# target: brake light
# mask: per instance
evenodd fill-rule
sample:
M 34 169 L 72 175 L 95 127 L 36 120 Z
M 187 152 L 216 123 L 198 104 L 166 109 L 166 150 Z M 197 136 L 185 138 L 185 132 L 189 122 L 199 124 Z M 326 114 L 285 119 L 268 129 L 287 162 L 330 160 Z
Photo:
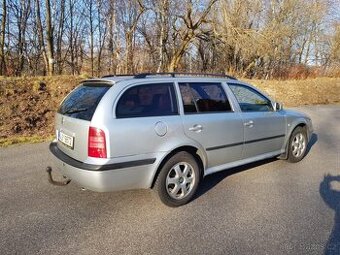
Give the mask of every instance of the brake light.
M 92 127 L 89 127 L 88 146 L 88 156 L 90 157 L 103 158 L 107 158 L 106 146 L 106 142 L 105 135 L 104 131 L 100 129 Z

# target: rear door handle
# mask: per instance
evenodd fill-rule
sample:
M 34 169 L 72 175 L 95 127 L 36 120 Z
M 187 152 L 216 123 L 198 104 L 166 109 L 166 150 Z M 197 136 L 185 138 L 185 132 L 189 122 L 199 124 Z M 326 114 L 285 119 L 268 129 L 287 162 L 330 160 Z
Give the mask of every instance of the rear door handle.
M 254 123 L 251 119 L 250 121 L 244 123 L 244 126 L 251 127 L 255 126 L 254 125 Z
M 197 133 L 202 131 L 203 129 L 203 127 L 201 125 L 197 124 L 195 124 L 195 125 L 189 128 L 189 131 L 197 132 Z

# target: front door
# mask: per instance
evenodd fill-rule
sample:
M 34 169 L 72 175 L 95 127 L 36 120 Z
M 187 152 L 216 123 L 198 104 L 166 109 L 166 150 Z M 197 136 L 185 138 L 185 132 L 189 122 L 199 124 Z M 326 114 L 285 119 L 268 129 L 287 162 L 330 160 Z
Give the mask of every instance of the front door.
M 196 83 L 188 83 L 179 83 L 184 109 L 184 115 L 182 118 L 184 129 L 186 135 L 200 144 L 205 148 L 208 158 L 208 168 L 225 164 L 230 162 L 242 159 L 243 139 L 243 122 L 240 114 L 232 110 L 228 99 L 221 83 L 204 82 Z
M 244 147 L 243 158 L 249 158 L 269 153 L 279 152 L 281 150 L 285 137 L 285 117 L 281 111 L 274 111 L 270 100 L 255 89 L 245 85 L 233 84 L 228 84 L 234 94 L 241 108 L 244 128 Z

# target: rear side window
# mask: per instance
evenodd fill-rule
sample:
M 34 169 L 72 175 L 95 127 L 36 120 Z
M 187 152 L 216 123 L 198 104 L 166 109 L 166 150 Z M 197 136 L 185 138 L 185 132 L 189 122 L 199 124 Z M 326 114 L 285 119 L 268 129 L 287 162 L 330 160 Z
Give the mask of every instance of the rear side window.
M 184 108 L 184 113 L 211 112 L 228 112 L 232 111 L 230 104 L 224 91 L 220 83 L 180 83 L 179 85 L 182 97 Z
M 97 106 L 101 99 L 110 87 L 110 85 L 102 84 L 88 84 L 84 83 L 84 84 L 78 87 L 69 94 L 62 103 L 57 113 L 79 119 L 87 120 L 90 121 L 92 118 Z
M 116 114 L 117 118 L 141 117 L 154 116 L 161 116 L 174 115 L 178 114 L 177 102 L 174 89 L 174 85 L 171 83 L 166 83 L 162 84 L 151 84 L 139 85 L 131 88 L 124 92 L 118 102 L 116 110 Z

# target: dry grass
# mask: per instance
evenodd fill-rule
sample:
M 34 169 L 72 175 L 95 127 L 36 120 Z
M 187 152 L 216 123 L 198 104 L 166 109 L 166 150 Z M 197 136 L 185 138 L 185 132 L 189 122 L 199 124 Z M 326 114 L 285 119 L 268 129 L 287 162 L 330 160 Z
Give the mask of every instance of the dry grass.
M 335 104 L 340 103 L 340 78 L 314 78 L 316 79 L 296 80 L 287 80 L 283 81 L 275 80 L 248 80 L 246 81 L 252 84 L 264 91 L 276 100 L 283 103 L 284 105 L 289 107 L 296 106 L 306 105 L 325 104 Z
M 53 130 L 53 123 L 55 112 L 61 100 L 66 96 L 68 92 L 76 86 L 84 77 L 62 76 L 56 77 L 10 77 L 6 78 L 0 77 L 0 134 L 1 144 L 5 144 L 7 140 L 13 141 L 12 144 L 16 141 L 22 141 L 27 140 L 27 137 L 39 137 L 39 139 L 43 139 L 54 133 Z
M 82 80 L 86 78 L 81 76 L 56 76 L 52 77 L 10 77 L 8 78 L 0 77 L 0 146 L 6 146 L 17 143 L 30 142 L 28 143 L 50 140 L 54 132 L 54 114 L 61 100 Z M 277 81 L 279 80 L 245 80 L 265 91 L 276 100 L 289 107 L 302 105 L 325 104 L 335 104 L 340 103 L 340 78 L 318 78 L 314 79 Z
M 0 138 L 0 147 L 5 147 L 16 144 L 31 143 L 29 144 L 36 143 L 47 141 L 52 141 L 54 137 L 55 136 L 51 135 L 44 137 L 34 135 L 32 136 L 15 136 L 7 138 Z

